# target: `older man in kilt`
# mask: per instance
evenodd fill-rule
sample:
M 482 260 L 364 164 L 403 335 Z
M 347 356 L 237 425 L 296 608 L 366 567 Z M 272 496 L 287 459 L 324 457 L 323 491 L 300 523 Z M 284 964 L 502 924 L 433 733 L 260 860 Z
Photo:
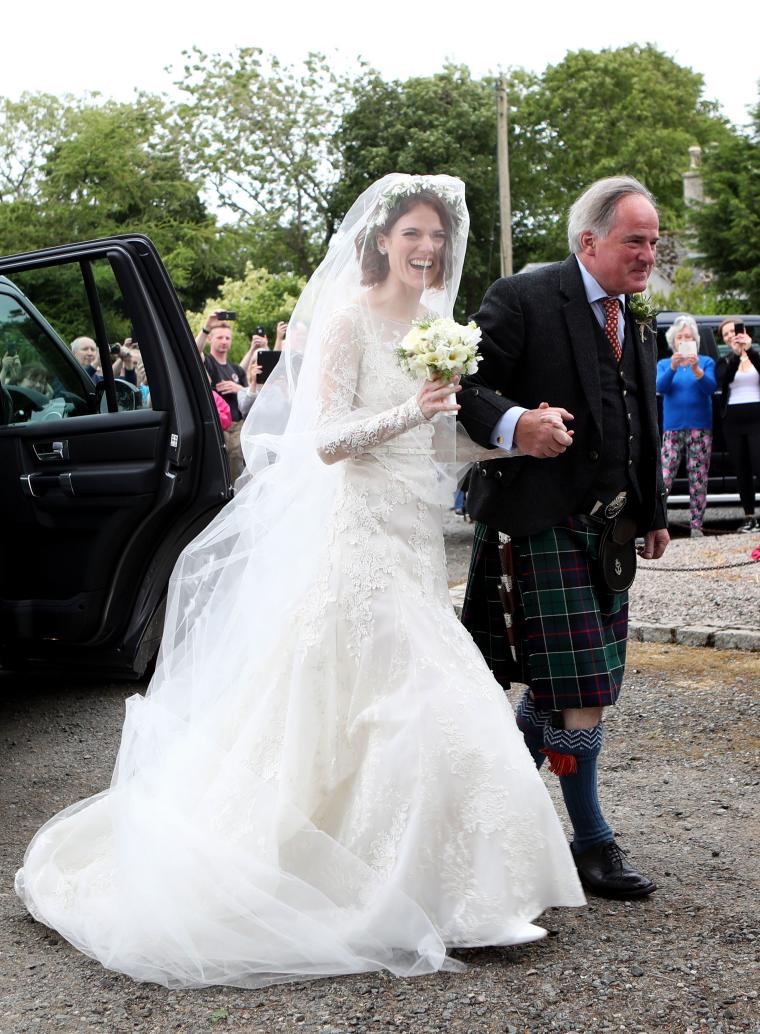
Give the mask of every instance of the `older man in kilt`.
M 659 223 L 653 198 L 642 184 L 626 176 L 594 182 L 572 205 L 568 226 L 571 255 L 564 261 L 494 283 L 475 318 L 483 333 L 483 362 L 459 395 L 461 421 L 478 444 L 514 454 L 479 464 L 470 480 L 468 511 L 478 521 L 463 619 L 505 689 L 513 678 L 528 685 L 515 714 L 537 766 L 547 759 L 558 775 L 573 828 L 573 852 L 583 884 L 593 893 L 616 898 L 645 897 L 656 885 L 630 864 L 604 818 L 597 793 L 597 760 L 601 751 L 603 707 L 616 703 L 624 673 L 628 618 L 627 588 L 635 570 L 634 536 L 644 537 L 638 553 L 648 559 L 661 557 L 668 543 L 655 394 L 656 347 L 651 329 L 638 325 L 629 307 L 631 295 L 644 290 L 654 262 Z

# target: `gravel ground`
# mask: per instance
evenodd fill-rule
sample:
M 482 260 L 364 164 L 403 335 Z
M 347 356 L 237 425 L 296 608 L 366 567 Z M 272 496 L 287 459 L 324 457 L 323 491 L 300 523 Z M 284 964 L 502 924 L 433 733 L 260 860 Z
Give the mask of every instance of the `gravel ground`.
M 467 971 L 401 981 L 377 974 L 248 992 L 222 989 L 173 992 L 107 972 L 28 917 L 12 893 L 12 875 L 34 830 L 56 810 L 107 785 L 115 757 L 125 698 L 141 686 L 88 686 L 1 676 L 0 810 L 4 817 L 0 856 L 0 1032 L 126 1032 L 199 1034 L 206 1031 L 289 1032 L 400 1031 L 410 1033 L 521 1034 L 667 1031 L 676 1034 L 760 1032 L 760 1006 L 757 989 L 760 930 L 757 907 L 760 884 L 755 859 L 760 830 L 760 675 L 757 655 L 631 643 L 627 681 L 620 706 L 609 711 L 601 790 L 609 820 L 632 857 L 660 886 L 646 902 L 623 904 L 591 898 L 584 909 L 550 911 L 541 920 L 551 936 L 524 948 L 461 952 Z M 448 543 L 453 581 L 464 579 L 472 527 L 452 517 Z M 675 605 L 673 588 L 649 590 L 671 607 Z M 564 820 L 556 780 L 546 779 Z M 726 605 L 736 590 L 726 589 Z

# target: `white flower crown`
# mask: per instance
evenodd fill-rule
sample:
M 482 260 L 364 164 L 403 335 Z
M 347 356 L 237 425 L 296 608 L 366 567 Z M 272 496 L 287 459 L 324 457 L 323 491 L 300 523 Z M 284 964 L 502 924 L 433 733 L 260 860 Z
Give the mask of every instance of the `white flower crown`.
M 451 210 L 458 223 L 464 213 L 464 200 L 462 194 L 450 187 L 440 184 L 435 178 L 411 175 L 403 180 L 388 187 L 379 198 L 377 206 L 368 223 L 368 229 L 376 229 L 384 226 L 392 210 L 401 200 L 422 192 L 431 193 L 440 198 L 443 203 Z

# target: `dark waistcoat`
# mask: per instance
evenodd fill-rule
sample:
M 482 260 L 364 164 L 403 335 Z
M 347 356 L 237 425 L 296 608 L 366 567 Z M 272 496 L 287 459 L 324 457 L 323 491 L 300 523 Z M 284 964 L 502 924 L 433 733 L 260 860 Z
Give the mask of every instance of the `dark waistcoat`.
M 602 448 L 596 476 L 588 502 L 591 506 L 596 500 L 607 502 L 623 489 L 633 493 L 637 499 L 641 498 L 638 477 L 638 469 L 641 453 L 641 424 L 638 377 L 633 334 L 637 333 L 628 318 L 625 323 L 623 355 L 620 364 L 616 361 L 610 343 L 595 318 L 594 321 L 602 404 Z

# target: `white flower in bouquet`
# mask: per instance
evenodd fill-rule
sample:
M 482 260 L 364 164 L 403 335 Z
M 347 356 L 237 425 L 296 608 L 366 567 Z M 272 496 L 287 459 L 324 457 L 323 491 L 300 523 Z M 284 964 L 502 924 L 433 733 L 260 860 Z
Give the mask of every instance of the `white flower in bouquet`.
M 417 379 L 436 378 L 447 381 L 457 376 L 474 373 L 482 357 L 478 352 L 478 345 L 481 339 L 481 331 L 473 321 L 464 326 L 449 318 L 427 318 L 416 322 L 397 348 L 397 354 L 402 368 Z

